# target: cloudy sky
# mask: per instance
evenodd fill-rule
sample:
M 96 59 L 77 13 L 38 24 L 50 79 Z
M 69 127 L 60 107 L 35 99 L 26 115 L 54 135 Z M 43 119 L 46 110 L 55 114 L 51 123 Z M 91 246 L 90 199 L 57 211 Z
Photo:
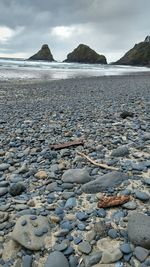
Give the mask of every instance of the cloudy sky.
M 72 51 L 80 42 L 88 45 L 99 53 L 105 55 L 109 62 L 119 59 L 121 56 L 135 44 L 143 40 L 145 36 L 150 34 L 150 20 L 149 16 L 150 6 L 150 0 L 0 0 L 0 56 L 22 57 L 27 58 L 39 50 L 42 44 L 47 43 L 49 46 L 56 60 L 62 60 L 66 58 L 66 54 Z

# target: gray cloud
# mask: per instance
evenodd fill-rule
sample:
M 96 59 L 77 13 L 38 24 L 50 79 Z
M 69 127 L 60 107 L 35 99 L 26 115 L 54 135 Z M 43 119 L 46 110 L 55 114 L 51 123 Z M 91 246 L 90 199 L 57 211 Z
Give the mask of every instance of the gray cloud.
M 137 42 L 141 41 L 149 34 L 150 24 L 149 16 L 150 4 L 150 0 L 91 0 L 76 0 L 74 1 L 66 0 L 2 0 L 0 2 L 0 54 L 4 55 L 21 53 L 27 57 L 31 55 L 44 43 L 48 43 L 56 59 L 64 59 L 67 53 L 80 43 L 86 43 L 100 53 L 104 53 L 109 60 L 115 60 L 123 54 Z M 13 32 L 4 39 L 4 27 Z

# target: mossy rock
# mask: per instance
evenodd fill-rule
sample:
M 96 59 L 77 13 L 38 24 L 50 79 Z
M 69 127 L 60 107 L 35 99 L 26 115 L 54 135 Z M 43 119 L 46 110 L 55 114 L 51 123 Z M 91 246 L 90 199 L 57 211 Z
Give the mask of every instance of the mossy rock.
M 81 63 L 98 64 L 107 64 L 107 61 L 104 55 L 100 55 L 97 53 L 92 49 L 88 46 L 83 44 L 81 44 L 76 48 L 73 51 L 67 55 L 67 59 L 63 61 L 66 62 L 72 62 Z
M 50 62 L 54 61 L 53 55 L 52 54 L 47 44 L 44 44 L 38 52 L 29 58 L 29 60 L 39 60 L 50 61 Z
M 116 62 L 113 64 L 121 65 L 125 65 L 142 66 L 150 66 L 150 42 L 148 42 L 144 41 L 146 42 L 141 42 L 137 44 L 130 50 L 120 59 Z

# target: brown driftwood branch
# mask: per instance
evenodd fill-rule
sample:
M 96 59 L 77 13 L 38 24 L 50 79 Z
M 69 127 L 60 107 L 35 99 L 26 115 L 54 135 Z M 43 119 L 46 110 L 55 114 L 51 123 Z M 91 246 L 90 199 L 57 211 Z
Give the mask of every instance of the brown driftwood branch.
M 70 147 L 71 146 L 77 146 L 85 144 L 84 143 L 84 141 L 82 140 L 78 140 L 74 141 L 66 142 L 62 144 L 56 144 L 49 146 L 52 148 L 50 149 L 59 150 Z
M 130 200 L 130 196 L 126 196 L 125 195 L 121 196 L 111 196 L 107 197 L 107 196 L 102 198 L 98 203 L 98 208 L 106 208 L 118 206 L 123 204 L 129 201 Z
M 85 158 L 94 165 L 95 165 L 102 168 L 112 170 L 119 170 L 117 168 L 110 166 L 106 165 L 108 164 L 99 163 L 93 160 L 82 152 L 77 151 L 77 154 Z

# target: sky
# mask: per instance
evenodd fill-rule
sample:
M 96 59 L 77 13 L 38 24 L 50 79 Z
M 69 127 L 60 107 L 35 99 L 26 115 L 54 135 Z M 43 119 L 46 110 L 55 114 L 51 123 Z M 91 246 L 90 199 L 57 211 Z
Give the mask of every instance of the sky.
M 81 43 L 88 45 L 98 53 L 100 54 L 104 54 L 109 62 L 117 60 L 122 56 L 137 43 L 143 41 L 147 35 L 150 35 L 150 20 L 149 16 L 150 4 L 150 0 L 0 0 L 0 57 L 9 57 L 28 58 L 40 49 L 43 44 L 48 44 L 53 55 L 56 60 L 64 60 L 67 54 L 75 48 Z

